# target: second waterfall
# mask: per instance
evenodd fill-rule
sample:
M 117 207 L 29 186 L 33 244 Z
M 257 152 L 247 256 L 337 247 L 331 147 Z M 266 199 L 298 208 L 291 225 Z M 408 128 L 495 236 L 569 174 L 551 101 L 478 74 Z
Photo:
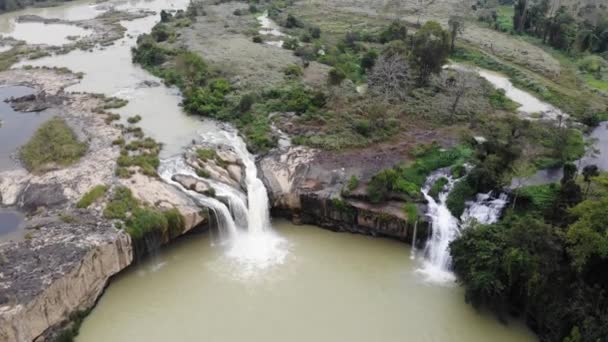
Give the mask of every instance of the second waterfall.
M 467 202 L 465 211 L 459 219 L 452 214 L 447 205 L 447 199 L 455 184 L 463 179 L 455 179 L 445 170 L 438 170 L 429 176 L 421 191 L 428 204 L 427 214 L 432 231 L 431 235 L 426 244 L 424 252 L 426 258 L 417 272 L 423 275 L 430 282 L 442 284 L 451 284 L 455 281 L 455 277 L 451 270 L 451 258 L 449 248 L 450 243 L 460 235 L 462 229 L 473 221 L 482 224 L 496 223 L 508 201 L 508 196 L 502 193 L 497 197 L 493 197 L 493 193 L 477 194 L 475 201 Z M 447 179 L 446 186 L 434 197 L 429 194 L 433 185 L 440 178 Z

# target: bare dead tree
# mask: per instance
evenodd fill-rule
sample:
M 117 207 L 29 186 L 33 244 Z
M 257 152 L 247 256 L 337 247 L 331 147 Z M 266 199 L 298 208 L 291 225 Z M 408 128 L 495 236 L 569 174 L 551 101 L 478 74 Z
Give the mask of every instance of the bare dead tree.
M 409 70 L 409 67 L 406 61 L 402 56 L 396 54 L 391 56 L 383 55 L 380 56 L 368 77 L 369 90 L 374 94 L 381 97 L 388 102 L 392 100 L 404 100 L 407 94 Z
M 477 89 L 480 85 L 479 77 L 476 75 L 470 72 L 451 70 L 448 69 L 441 72 L 434 80 L 434 84 L 450 97 L 450 104 L 449 119 L 453 122 L 459 106 L 463 97 L 470 91 Z

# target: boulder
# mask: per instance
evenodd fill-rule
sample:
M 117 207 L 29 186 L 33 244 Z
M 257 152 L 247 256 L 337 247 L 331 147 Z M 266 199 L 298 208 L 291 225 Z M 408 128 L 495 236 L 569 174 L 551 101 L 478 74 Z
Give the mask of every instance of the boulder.
M 17 202 L 19 207 L 28 213 L 34 213 L 40 208 L 53 209 L 61 206 L 67 202 L 68 200 L 63 192 L 63 187 L 59 184 L 49 183 L 51 184 L 35 184 L 29 183 L 19 196 Z

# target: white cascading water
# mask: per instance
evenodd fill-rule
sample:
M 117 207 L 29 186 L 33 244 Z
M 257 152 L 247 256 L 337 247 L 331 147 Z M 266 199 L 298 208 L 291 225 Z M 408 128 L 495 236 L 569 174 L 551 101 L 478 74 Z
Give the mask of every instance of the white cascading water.
M 439 283 L 447 283 L 452 282 L 456 279 L 451 271 L 450 273 L 450 265 L 451 259 L 449 251 L 449 243 L 457 237 L 460 229 L 458 219 L 453 216 L 446 205 L 446 200 L 456 181 L 446 173 L 441 171 L 437 171 L 430 176 L 427 180 L 421 191 L 427 202 L 428 209 L 426 215 L 430 219 L 431 235 L 427 242 L 425 249 L 426 260 L 424 260 L 422 267 L 416 271 L 423 274 L 428 281 Z M 429 192 L 435 181 L 444 176 L 449 182 L 439 194 L 437 200 L 430 196 Z
M 218 228 L 225 238 L 222 243 L 227 247 L 226 256 L 235 262 L 235 270 L 240 276 L 248 277 L 254 274 L 259 270 L 273 265 L 282 263 L 287 254 L 286 241 L 273 231 L 270 224 L 267 191 L 263 183 L 257 176 L 257 169 L 254 157 L 247 149 L 245 143 L 238 135 L 236 131 L 223 129 L 211 130 L 202 135 L 202 140 L 207 144 L 218 146 L 223 145 L 231 147 L 243 164 L 245 169 L 245 182 L 247 194 L 226 184 L 210 179 L 199 177 L 191 167 L 187 165 L 181 156 L 172 158 L 162 161 L 159 173 L 165 181 L 176 186 L 202 206 L 212 209 L 218 221 Z M 178 183 L 171 179 L 176 175 L 185 175 L 199 179 L 207 183 L 215 189 L 216 198 L 211 198 L 184 188 Z
M 458 237 L 463 226 L 474 220 L 482 224 L 489 224 L 497 222 L 508 200 L 508 195 L 502 194 L 497 198 L 493 198 L 491 193 L 477 195 L 476 201 L 468 202 L 465 210 L 460 220 L 452 215 L 446 204 L 447 197 L 454 186 L 460 179 L 453 179 L 445 170 L 440 170 L 433 173 L 427 180 L 421 191 L 428 203 L 427 215 L 430 220 L 431 236 L 428 240 L 425 249 L 426 259 L 417 271 L 424 276 L 427 281 L 440 284 L 454 284 L 455 276 L 451 270 L 451 258 L 449 250 L 449 244 Z M 438 201 L 428 194 L 435 181 L 442 177 L 448 178 L 448 183 L 438 196 Z
M 478 194 L 475 201 L 467 203 L 467 207 L 461 218 L 462 223 L 466 223 L 474 220 L 479 223 L 488 224 L 496 223 L 499 219 L 502 212 L 508 201 L 508 197 L 506 193 L 501 193 L 498 198 L 492 197 L 492 191 L 484 194 Z

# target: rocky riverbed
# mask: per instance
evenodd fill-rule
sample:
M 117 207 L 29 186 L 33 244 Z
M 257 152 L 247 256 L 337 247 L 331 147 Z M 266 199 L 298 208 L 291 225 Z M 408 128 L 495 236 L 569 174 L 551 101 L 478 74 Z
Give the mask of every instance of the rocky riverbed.
M 78 76 L 64 70 L 42 69 L 21 69 L 0 72 L 0 84 L 29 86 L 37 92 L 33 95 L 13 101 L 21 109 L 51 108 L 63 119 L 81 140 L 88 142 L 88 151 L 79 161 L 67 167 L 48 167 L 41 173 L 32 173 L 23 168 L 0 173 L 0 197 L 2 206 L 11 206 L 28 214 L 25 224 L 25 240 L 20 242 L 7 242 L 0 245 L 0 317 L 0 340 L 15 341 L 28 341 L 52 334 L 79 312 L 89 310 L 99 297 L 111 276 L 130 265 L 134 258 L 133 247 L 129 235 L 103 216 L 104 200 L 98 201 L 87 209 L 76 209 L 76 202 L 94 186 L 102 184 L 109 187 L 126 186 L 142 204 L 160 209 L 177 208 L 184 218 L 184 232 L 205 224 L 207 219 L 198 206 L 169 185 L 156 178 L 137 173 L 128 178 L 120 178 L 115 175 L 116 161 L 120 154 L 120 148 L 113 142 L 124 136 L 122 127 L 106 120 L 109 114 L 99 110 L 108 99 L 97 95 L 68 93 L 63 89 L 79 81 Z

